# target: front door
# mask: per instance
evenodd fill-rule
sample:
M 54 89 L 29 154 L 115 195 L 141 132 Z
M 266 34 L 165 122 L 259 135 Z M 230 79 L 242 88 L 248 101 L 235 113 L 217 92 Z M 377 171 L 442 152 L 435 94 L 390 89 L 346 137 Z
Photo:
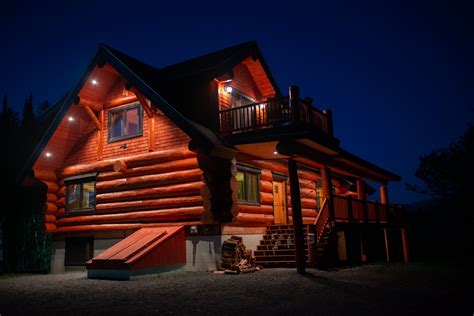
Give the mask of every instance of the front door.
M 287 216 L 286 193 L 286 186 L 284 181 L 273 181 L 273 196 L 274 218 L 274 224 L 287 224 Z

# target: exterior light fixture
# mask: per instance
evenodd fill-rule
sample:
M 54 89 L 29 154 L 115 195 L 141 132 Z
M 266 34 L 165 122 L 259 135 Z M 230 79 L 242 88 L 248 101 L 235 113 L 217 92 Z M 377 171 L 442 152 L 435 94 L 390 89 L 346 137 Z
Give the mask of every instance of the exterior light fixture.
M 73 122 L 74 121 L 74 117 L 70 116 L 69 115 L 68 120 L 69 122 Z
M 49 158 L 50 157 L 52 157 L 52 153 L 50 152 L 46 152 L 45 156 Z
M 92 79 L 91 83 L 93 84 L 91 85 L 97 85 L 98 83 L 99 82 L 95 79 Z
M 276 155 L 279 153 L 276 151 L 272 152 Z
M 227 84 L 224 86 L 224 90 L 228 93 L 232 93 L 233 88 L 229 85 L 231 84 Z

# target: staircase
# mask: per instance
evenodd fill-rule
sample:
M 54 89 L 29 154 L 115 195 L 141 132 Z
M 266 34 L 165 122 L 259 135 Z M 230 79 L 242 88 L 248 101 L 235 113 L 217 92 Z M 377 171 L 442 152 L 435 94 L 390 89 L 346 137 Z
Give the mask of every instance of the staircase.
M 271 225 L 267 227 L 266 232 L 256 250 L 254 253 L 256 260 L 256 264 L 266 267 L 296 267 L 296 262 L 294 240 L 294 234 L 293 225 Z M 308 233 L 311 233 L 313 225 L 304 225 L 303 229 L 305 242 L 305 255 L 307 266 L 311 266 L 312 260 L 312 248 L 313 244 L 309 242 Z

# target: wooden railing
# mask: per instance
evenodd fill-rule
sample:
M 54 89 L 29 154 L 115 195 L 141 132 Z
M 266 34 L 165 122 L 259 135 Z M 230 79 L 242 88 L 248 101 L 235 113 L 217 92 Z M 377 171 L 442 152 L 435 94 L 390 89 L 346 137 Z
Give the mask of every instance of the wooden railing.
M 401 206 L 395 205 L 380 204 L 376 202 L 365 201 L 351 198 L 350 197 L 334 196 L 335 221 L 343 221 L 367 223 L 367 222 L 376 223 L 397 222 L 400 220 L 401 214 L 400 210 Z
M 315 226 L 316 243 L 319 243 L 320 239 L 322 236 L 324 232 L 324 230 L 328 222 L 329 218 L 329 204 L 327 199 L 324 199 L 323 203 L 314 224 Z
M 219 112 L 220 120 L 220 133 L 231 133 L 249 131 L 260 129 L 269 128 L 292 124 L 306 125 L 311 128 L 332 136 L 331 119 L 327 114 L 298 99 L 298 102 L 293 102 L 293 108 L 290 104 L 288 96 L 281 98 L 258 102 L 239 107 L 226 109 Z

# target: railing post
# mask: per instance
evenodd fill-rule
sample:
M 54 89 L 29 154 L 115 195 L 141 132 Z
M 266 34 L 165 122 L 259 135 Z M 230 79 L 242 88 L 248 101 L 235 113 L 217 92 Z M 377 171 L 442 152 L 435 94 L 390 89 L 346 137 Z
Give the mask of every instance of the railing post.
M 349 222 L 353 222 L 354 220 L 353 215 L 352 200 L 352 196 L 350 195 L 349 194 L 347 198 L 347 202 L 348 218 Z
M 300 103 L 299 92 L 299 87 L 295 86 L 290 86 L 289 89 L 289 102 L 291 110 L 292 122 L 294 124 L 298 123 L 300 121 L 301 113 Z
M 333 130 L 333 125 L 332 110 L 328 109 L 324 109 L 323 112 L 325 114 L 326 118 L 327 129 L 327 133 L 332 136 L 334 135 Z

